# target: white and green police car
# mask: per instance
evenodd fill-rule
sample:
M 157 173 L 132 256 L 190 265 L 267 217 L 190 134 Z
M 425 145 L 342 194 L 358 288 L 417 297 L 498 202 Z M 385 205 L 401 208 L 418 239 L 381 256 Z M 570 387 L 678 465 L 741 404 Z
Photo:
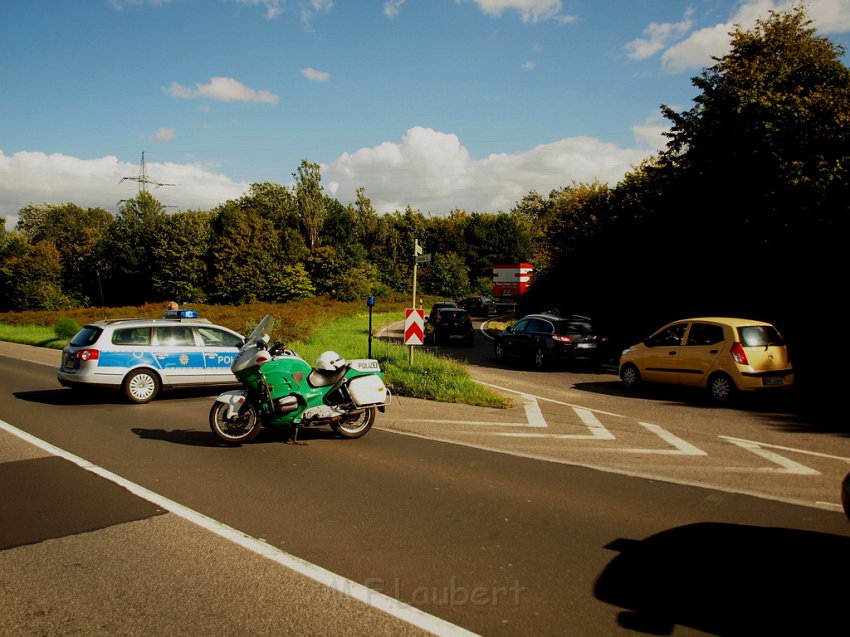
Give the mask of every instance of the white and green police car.
M 146 403 L 154 399 L 161 390 L 183 388 L 239 386 L 230 368 L 245 338 L 236 332 L 198 317 L 194 310 L 170 310 L 160 319 L 118 319 L 86 324 L 65 346 L 57 376 L 63 386 L 75 388 L 94 388 L 121 391 L 134 403 Z

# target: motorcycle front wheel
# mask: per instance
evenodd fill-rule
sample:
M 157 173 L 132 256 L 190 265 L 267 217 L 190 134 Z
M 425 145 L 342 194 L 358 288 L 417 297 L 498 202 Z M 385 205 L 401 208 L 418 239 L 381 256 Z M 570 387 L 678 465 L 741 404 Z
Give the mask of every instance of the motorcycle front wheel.
M 344 438 L 353 439 L 361 437 L 367 433 L 371 428 L 375 420 L 376 414 L 376 407 L 369 407 L 359 413 L 331 424 L 332 429 L 339 435 Z
M 258 435 L 261 428 L 261 420 L 260 415 L 253 403 L 247 402 L 243 407 L 240 414 L 232 418 L 227 418 L 228 406 L 221 402 L 215 402 L 210 412 L 209 420 L 212 432 L 222 441 L 231 445 L 237 445 L 251 441 Z

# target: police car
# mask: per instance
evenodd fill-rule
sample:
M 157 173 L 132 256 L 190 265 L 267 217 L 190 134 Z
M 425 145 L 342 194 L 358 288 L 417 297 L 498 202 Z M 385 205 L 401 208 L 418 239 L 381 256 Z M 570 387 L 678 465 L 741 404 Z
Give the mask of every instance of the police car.
M 239 385 L 230 367 L 245 339 L 238 333 L 199 317 L 194 310 L 168 310 L 161 319 L 118 319 L 86 324 L 65 346 L 57 376 L 60 385 L 75 388 L 94 388 L 122 391 L 132 403 L 146 403 L 154 399 L 161 390 L 196 387 L 218 387 Z

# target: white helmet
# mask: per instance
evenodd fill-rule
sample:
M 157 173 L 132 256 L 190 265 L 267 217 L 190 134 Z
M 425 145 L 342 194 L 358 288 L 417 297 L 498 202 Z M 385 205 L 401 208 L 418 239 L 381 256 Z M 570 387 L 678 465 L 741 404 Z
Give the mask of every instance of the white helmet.
M 337 353 L 333 351 L 325 351 L 317 357 L 315 365 L 317 369 L 324 371 L 337 371 L 343 367 L 347 362 Z

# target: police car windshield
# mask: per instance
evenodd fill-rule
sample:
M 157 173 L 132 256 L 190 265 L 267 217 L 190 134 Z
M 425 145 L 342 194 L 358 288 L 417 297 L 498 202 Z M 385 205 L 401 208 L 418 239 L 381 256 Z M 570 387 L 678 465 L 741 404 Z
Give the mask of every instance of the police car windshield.
M 271 326 L 273 319 L 270 314 L 266 314 L 264 317 L 252 332 L 246 341 L 246 345 L 254 342 L 267 333 Z

